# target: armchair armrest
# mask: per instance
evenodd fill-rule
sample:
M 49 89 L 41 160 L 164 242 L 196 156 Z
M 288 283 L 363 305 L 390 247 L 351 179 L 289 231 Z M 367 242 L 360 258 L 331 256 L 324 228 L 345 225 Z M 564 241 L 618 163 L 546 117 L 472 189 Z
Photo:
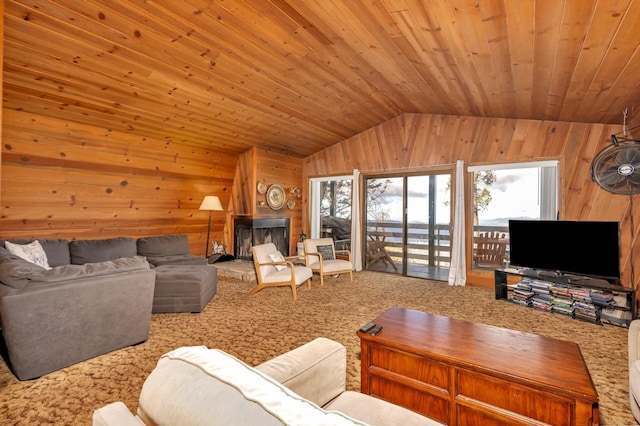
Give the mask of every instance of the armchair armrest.
M 640 359 L 640 320 L 632 320 L 629 326 L 628 335 L 628 358 L 630 372 L 633 369 L 635 361 Z
M 340 343 L 324 338 L 316 338 L 315 340 L 265 362 L 254 368 L 266 374 L 306 399 L 307 399 L 322 407 L 346 390 L 346 348 Z
M 323 257 L 321 253 L 317 252 L 305 252 L 305 264 L 309 267 L 311 263 L 309 260 L 309 256 L 316 256 L 318 259 L 319 268 L 322 272 L 323 266 Z
M 351 255 L 350 250 L 346 249 L 343 249 L 339 250 L 335 250 L 336 258 L 337 258 L 339 254 L 344 255 L 348 258 L 349 261 L 351 261 Z
M 276 266 L 280 265 L 292 267 L 293 265 L 291 261 L 288 261 L 287 260 L 283 261 L 271 262 L 261 263 L 260 266 L 269 266 L 267 265 Z
M 124 403 L 118 401 L 107 405 L 94 411 L 92 419 L 93 426 L 107 426 L 111 425 L 118 426 L 140 426 L 145 424 L 141 420 L 132 414 Z

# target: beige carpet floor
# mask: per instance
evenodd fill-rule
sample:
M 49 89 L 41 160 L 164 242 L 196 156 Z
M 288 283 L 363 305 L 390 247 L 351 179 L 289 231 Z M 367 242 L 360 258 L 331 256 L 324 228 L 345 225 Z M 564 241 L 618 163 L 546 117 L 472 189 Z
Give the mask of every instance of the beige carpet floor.
M 493 289 L 473 287 L 452 287 L 440 282 L 406 278 L 388 274 L 363 272 L 355 274 L 353 283 L 347 277 L 329 278 L 321 288 L 316 277 L 313 288 L 300 287 L 298 302 L 293 302 L 289 288 L 266 289 L 250 297 L 248 293 L 254 284 L 230 278 L 220 277 L 217 294 L 201 314 L 155 314 L 152 318 L 150 336 L 145 343 L 116 351 L 44 376 L 36 380 L 21 382 L 12 375 L 4 362 L 0 362 L 0 425 L 88 425 L 94 410 L 110 402 L 121 400 L 134 412 L 137 407 L 137 400 L 142 384 L 162 354 L 181 346 L 201 345 L 220 348 L 254 365 L 320 336 L 331 338 L 344 344 L 348 351 L 348 388 L 359 391 L 360 376 L 358 328 L 391 307 L 398 306 L 573 341 L 579 344 L 599 394 L 601 425 L 636 425 L 629 408 L 627 357 L 627 329 L 613 326 L 600 326 L 495 300 Z M 505 360 L 505 362 L 522 362 L 526 360 Z

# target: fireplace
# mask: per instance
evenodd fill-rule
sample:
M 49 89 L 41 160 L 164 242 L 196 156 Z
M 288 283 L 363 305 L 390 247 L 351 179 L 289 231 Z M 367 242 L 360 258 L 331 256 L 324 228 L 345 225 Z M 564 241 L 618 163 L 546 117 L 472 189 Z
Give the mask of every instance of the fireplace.
M 289 218 L 242 218 L 234 218 L 234 249 L 235 257 L 239 259 L 252 260 L 251 246 L 271 242 L 276 246 L 277 250 L 285 256 L 289 256 Z

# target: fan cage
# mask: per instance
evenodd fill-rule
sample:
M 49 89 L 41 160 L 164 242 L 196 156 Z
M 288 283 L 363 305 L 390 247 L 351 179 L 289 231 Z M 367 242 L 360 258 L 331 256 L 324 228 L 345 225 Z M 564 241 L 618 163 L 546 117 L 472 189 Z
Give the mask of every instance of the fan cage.
M 609 192 L 617 194 L 628 195 L 634 194 L 640 192 L 640 142 L 636 140 L 624 140 L 622 141 L 614 140 L 614 143 L 602 149 L 593 159 L 591 169 L 592 179 L 601 187 Z

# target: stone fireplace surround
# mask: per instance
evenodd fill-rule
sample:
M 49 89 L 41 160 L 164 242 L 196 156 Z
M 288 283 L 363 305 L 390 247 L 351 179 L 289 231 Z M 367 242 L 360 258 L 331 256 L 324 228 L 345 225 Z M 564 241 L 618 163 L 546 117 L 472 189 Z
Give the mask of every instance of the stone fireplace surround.
M 290 218 L 284 218 L 268 217 L 262 218 L 238 217 L 234 219 L 234 254 L 237 259 L 252 260 L 251 246 L 271 242 L 275 244 L 276 248 L 285 256 L 289 256 Z

